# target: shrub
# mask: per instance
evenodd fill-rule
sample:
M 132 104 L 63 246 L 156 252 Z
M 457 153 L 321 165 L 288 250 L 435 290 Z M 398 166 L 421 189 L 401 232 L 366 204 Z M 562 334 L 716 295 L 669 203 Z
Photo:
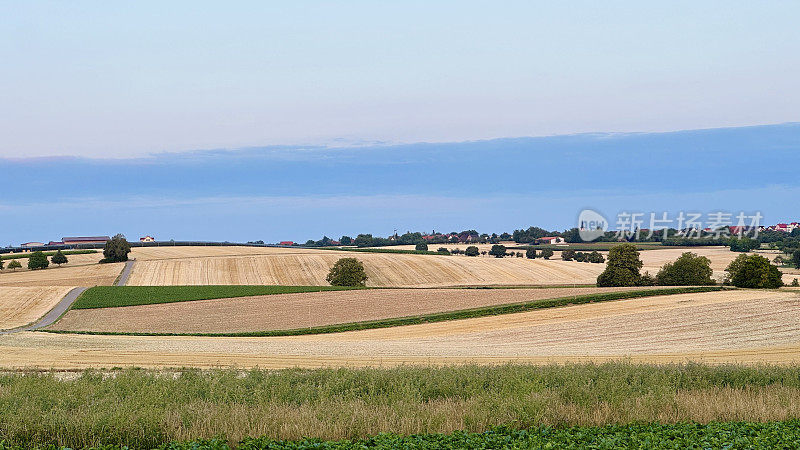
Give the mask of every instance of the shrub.
M 639 280 L 638 286 L 653 286 L 657 283 L 655 279 L 650 273 L 646 271 L 641 277 L 640 282 Z
M 51 262 L 58 265 L 69 263 L 67 257 L 60 251 L 62 250 L 58 250 L 55 255 L 54 254 L 51 258 Z
M 518 258 L 522 258 L 523 257 L 523 253 L 521 252 L 516 252 L 515 256 Z
M 782 278 L 782 274 L 778 268 L 770 263 L 768 259 L 759 255 L 750 255 L 742 254 L 732 261 L 725 271 L 729 273 L 726 278 L 726 283 L 730 283 L 737 287 L 746 288 L 774 289 L 783 286 Z
M 534 259 L 537 257 L 536 250 L 533 248 L 528 248 L 526 251 L 526 258 L 530 259 Z
M 586 254 L 582 252 L 579 251 L 575 253 L 574 260 L 580 262 L 585 262 L 586 260 Z
M 28 261 L 27 267 L 31 270 L 46 269 L 49 265 L 49 261 L 42 251 L 38 251 L 32 253 Z
M 684 252 L 676 261 L 664 264 L 656 276 L 656 283 L 660 285 L 711 285 L 716 284 L 712 278 L 713 272 L 710 259 L 690 252 Z
M 415 249 L 417 251 L 426 251 L 428 250 L 428 246 L 426 243 L 422 242 L 416 244 Z
M 505 256 L 506 254 L 506 248 L 504 245 L 496 244 L 495 245 L 494 244 L 489 252 L 489 254 L 496 257 L 497 258 L 501 258 Z
M 477 246 L 470 246 L 468 247 L 467 247 L 464 253 L 467 256 L 478 256 L 480 252 Z
M 800 287 L 800 283 L 797 278 L 794 278 L 790 286 L 795 287 Z
M 103 252 L 104 258 L 100 261 L 104 263 L 123 262 L 128 260 L 128 254 L 131 250 L 131 246 L 122 234 L 116 234 L 113 238 L 106 242 Z
M 365 271 L 364 266 L 360 261 L 355 258 L 341 258 L 334 264 L 326 278 L 329 283 L 334 286 L 365 286 L 366 279 L 368 278 Z
M 486 256 L 488 253 L 488 251 L 485 250 L 480 253 L 484 256 Z
M 626 286 L 636 286 L 642 284 L 643 278 L 639 272 L 643 265 L 639 256 L 639 252 L 635 245 L 627 243 L 612 247 L 609 252 L 607 268 L 597 277 L 597 285 L 603 287 Z
M 8 268 L 14 270 L 14 272 L 17 268 L 21 268 L 22 266 L 20 262 L 17 260 L 15 259 L 8 263 Z M 1 267 L 2 267 L 1 263 L 0 266 Z
M 4 265 L 4 263 L 2 259 L 0 259 L 0 270 L 2 270 Z
M 438 253 L 445 254 L 450 254 L 450 252 L 447 248 L 443 247 L 440 247 L 437 251 Z
M 605 259 L 603 255 L 597 251 L 594 251 L 588 255 L 587 260 L 588 262 L 593 263 L 604 263 Z
M 543 249 L 540 254 L 541 257 L 548 260 L 554 255 L 554 251 L 551 249 Z
M 576 253 L 575 250 L 564 250 L 561 255 L 563 260 L 566 261 L 572 261 L 575 257 Z
M 795 268 L 800 268 L 800 250 L 798 250 L 793 253 L 792 258 L 792 264 L 793 264 Z

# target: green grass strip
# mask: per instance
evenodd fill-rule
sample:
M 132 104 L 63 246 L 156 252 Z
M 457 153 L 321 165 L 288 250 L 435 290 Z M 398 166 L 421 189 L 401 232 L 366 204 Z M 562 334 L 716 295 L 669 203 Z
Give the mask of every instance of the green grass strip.
M 88 309 L 145 305 L 215 299 L 281 294 L 349 290 L 366 288 L 329 286 L 288 286 L 266 285 L 211 285 L 207 286 L 96 286 L 85 291 L 72 305 L 72 309 Z
M 665 295 L 719 291 L 724 288 L 716 286 L 707 287 L 685 287 L 614 292 L 564 297 L 526 302 L 414 316 L 311 327 L 297 329 L 226 333 L 161 333 L 157 332 L 147 333 L 56 330 L 43 330 L 54 333 L 104 335 L 159 336 L 197 336 L 220 337 L 258 337 L 291 336 L 334 333 L 361 330 L 383 328 L 439 322 L 522 312 L 541 309 L 608 301 Z
M 15 254 L 0 256 L 0 260 L 25 259 L 29 259 L 32 253 L 26 253 L 24 254 Z M 65 250 L 61 252 L 65 255 L 90 254 L 99 253 L 99 250 Z M 56 251 L 50 251 L 46 252 L 43 252 L 45 256 L 52 256 L 56 254 Z

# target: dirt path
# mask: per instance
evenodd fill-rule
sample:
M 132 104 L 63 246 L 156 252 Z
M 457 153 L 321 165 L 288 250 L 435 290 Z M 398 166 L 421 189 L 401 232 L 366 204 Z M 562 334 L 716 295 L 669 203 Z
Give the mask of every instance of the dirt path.
M 4 335 L 26 331 L 32 331 L 46 327 L 56 322 L 69 308 L 72 304 L 87 288 L 83 287 L 76 287 L 71 290 L 48 312 L 40 319 L 34 323 L 30 325 L 13 329 L 0 331 L 0 335 Z
M 134 260 L 128 260 L 125 265 L 115 285 L 116 286 L 125 286 L 128 281 L 135 262 L 135 258 Z

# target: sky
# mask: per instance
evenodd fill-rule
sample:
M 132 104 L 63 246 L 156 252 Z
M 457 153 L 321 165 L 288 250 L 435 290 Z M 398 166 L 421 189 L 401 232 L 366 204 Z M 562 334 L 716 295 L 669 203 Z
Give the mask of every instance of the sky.
M 559 2 L 234 2 L 0 2 L 0 173 L 4 187 L 0 196 L 0 245 L 56 240 L 63 236 L 124 233 L 134 239 L 147 233 L 166 240 L 298 240 L 364 232 L 382 235 L 412 230 L 501 232 L 536 225 L 552 229 L 572 228 L 580 208 L 595 208 L 610 218 L 622 211 L 762 211 L 768 221 L 798 220 L 796 168 L 800 162 L 800 34 L 797 30 L 800 3 L 791 1 Z

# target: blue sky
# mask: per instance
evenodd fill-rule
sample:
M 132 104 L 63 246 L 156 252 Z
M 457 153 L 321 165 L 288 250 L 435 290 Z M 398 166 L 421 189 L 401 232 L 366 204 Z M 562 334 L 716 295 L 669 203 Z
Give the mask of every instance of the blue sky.
M 152 234 L 161 239 L 246 240 L 301 240 L 364 231 L 386 236 L 394 230 L 460 230 L 503 231 L 534 224 L 561 229 L 572 226 L 579 208 L 594 207 L 611 216 L 621 210 L 762 210 L 770 221 L 796 218 L 800 89 L 800 35 L 797 31 L 800 3 L 792 1 L 626 2 L 281 2 L 14 2 L 0 0 L 0 171 L 5 187 L 0 197 L 0 245 L 79 234 Z

